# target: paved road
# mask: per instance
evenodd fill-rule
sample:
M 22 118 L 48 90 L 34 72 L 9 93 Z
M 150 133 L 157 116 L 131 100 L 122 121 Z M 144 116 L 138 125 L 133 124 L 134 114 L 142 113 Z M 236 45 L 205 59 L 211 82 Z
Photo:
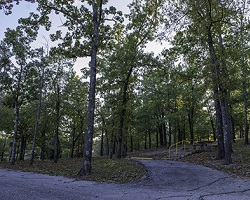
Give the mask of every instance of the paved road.
M 148 169 L 149 177 L 142 180 L 141 182 L 125 184 L 116 184 L 100 183 L 85 181 L 76 181 L 72 179 L 61 177 L 55 177 L 46 175 L 31 173 L 12 171 L 4 169 L 0 169 L 0 200 L 24 200 L 28 199 L 35 200 L 107 200 L 181 200 L 216 200 L 220 199 L 233 200 L 246 200 L 250 199 L 250 182 L 235 178 L 221 172 L 204 167 L 188 163 L 174 161 L 160 160 L 146 160 L 140 161 Z

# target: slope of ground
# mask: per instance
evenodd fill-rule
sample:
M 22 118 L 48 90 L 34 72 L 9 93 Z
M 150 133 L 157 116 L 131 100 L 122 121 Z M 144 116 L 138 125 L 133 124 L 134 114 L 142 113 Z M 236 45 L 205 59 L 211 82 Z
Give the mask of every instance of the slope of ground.
M 244 142 L 241 140 L 237 140 L 233 145 L 233 151 L 232 156 L 233 164 L 228 165 L 224 165 L 224 161 L 222 160 L 216 160 L 217 152 L 205 152 L 193 154 L 186 157 L 181 158 L 180 160 L 182 161 L 194 163 L 200 165 L 206 166 L 212 168 L 222 171 L 226 172 L 236 177 L 239 177 L 245 179 L 250 179 L 250 145 L 244 145 Z
M 93 158 L 93 167 L 91 176 L 84 177 L 82 179 L 103 182 L 109 182 L 122 183 L 139 180 L 147 174 L 146 169 L 138 162 L 131 159 L 115 159 L 111 160 L 107 158 Z M 226 172 L 234 176 L 246 179 L 250 179 L 250 145 L 244 145 L 242 141 L 238 140 L 233 145 L 234 152 L 232 154 L 233 164 L 229 165 L 224 165 L 222 160 L 216 160 L 216 151 L 212 152 L 208 152 L 194 153 L 190 155 L 179 158 L 178 160 L 205 166 Z M 0 162 L 0 167 L 23 171 L 27 171 L 59 176 L 76 177 L 76 175 L 79 171 L 82 160 L 80 159 L 61 159 L 57 164 L 53 163 L 53 161 L 35 161 L 34 165 L 30 166 L 28 161 L 18 161 L 14 166 L 9 164 L 8 162 Z M 128 158 L 150 159 L 159 160 L 168 158 L 168 150 L 164 147 L 159 149 L 151 149 L 129 153 Z M 177 159 L 172 157 L 170 158 Z

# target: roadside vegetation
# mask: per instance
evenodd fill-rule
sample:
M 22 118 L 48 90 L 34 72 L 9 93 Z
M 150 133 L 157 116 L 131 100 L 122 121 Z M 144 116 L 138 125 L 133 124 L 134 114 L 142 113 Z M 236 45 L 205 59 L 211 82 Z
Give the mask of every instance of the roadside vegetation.
M 85 180 L 101 182 L 118 183 L 123 183 L 140 180 L 145 174 L 146 176 L 146 171 L 142 165 L 135 161 L 126 159 L 112 159 L 97 157 L 93 157 L 92 175 L 78 177 L 77 174 L 79 171 L 79 166 L 81 165 L 82 159 L 78 158 L 70 159 L 71 158 L 65 159 L 60 159 L 57 164 L 52 161 L 54 160 L 44 160 L 46 161 L 35 160 L 32 166 L 28 160 L 22 161 L 17 161 L 16 165 L 12 165 L 8 162 L 0 162 L 0 167 L 16 170 L 46 174 L 57 176 L 62 176 L 71 178 L 75 178 L 78 180 Z
M 70 158 L 60 159 L 58 163 L 54 163 L 53 160 L 48 160 L 42 161 L 36 160 L 33 165 L 30 165 L 28 160 L 24 161 L 17 161 L 16 165 L 12 165 L 8 162 L 0 162 L 0 167 L 16 170 L 40 173 L 56 176 L 63 176 L 77 179 L 78 180 L 84 180 L 114 183 L 125 183 L 138 180 L 147 175 L 146 169 L 138 162 L 131 159 L 111 159 L 104 157 L 94 157 L 93 162 L 92 175 L 84 176 L 80 179 L 76 176 L 79 171 L 79 167 L 82 161 L 80 158 L 68 159 Z M 250 145 L 244 145 L 244 140 L 237 140 L 233 145 L 234 152 L 232 154 L 233 164 L 228 165 L 224 165 L 224 160 L 216 160 L 217 151 L 208 152 L 195 153 L 180 159 L 180 161 L 189 162 L 215 169 L 228 173 L 231 175 L 244 179 L 250 179 Z M 151 157 L 154 159 L 163 159 L 167 158 L 163 154 L 167 149 L 160 149 L 144 150 L 135 152 L 130 156 L 143 157 Z M 147 156 L 144 155 L 146 151 Z

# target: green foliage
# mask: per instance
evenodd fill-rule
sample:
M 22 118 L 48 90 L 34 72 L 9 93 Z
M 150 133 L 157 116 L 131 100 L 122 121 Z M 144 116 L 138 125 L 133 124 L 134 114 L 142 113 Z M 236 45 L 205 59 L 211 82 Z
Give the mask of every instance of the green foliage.
M 156 143 L 155 136 L 159 131 L 159 126 L 163 124 L 167 130 L 167 136 L 179 136 L 191 139 L 190 118 L 192 123 L 195 139 L 208 138 L 212 133 L 211 119 L 215 124 L 214 95 L 213 97 L 214 86 L 219 83 L 214 74 L 215 66 L 211 59 L 208 43 L 207 29 L 211 30 L 213 41 L 218 59 L 221 64 L 221 72 L 227 72 L 221 83 L 228 92 L 230 108 L 230 114 L 234 120 L 236 135 L 242 134 L 244 121 L 243 85 L 249 85 L 249 31 L 249 22 L 247 18 L 249 3 L 243 5 L 243 1 L 236 5 L 231 1 L 221 1 L 211 0 L 209 5 L 208 1 L 172 1 L 146 0 L 134 1 L 129 5 L 130 13 L 126 15 L 113 6 L 105 7 L 100 18 L 98 40 L 94 42 L 93 27 L 93 12 L 100 12 L 99 1 L 94 1 L 94 10 L 91 10 L 92 1 L 76 2 L 72 0 L 48 1 L 38 0 L 38 13 L 31 13 L 27 19 L 19 19 L 19 26 L 15 29 L 6 29 L 5 38 L 0 44 L 0 68 L 1 108 L 0 130 L 11 134 L 13 127 L 13 109 L 16 99 L 20 105 L 20 119 L 19 136 L 26 135 L 28 149 L 33 133 L 41 72 L 44 67 L 45 71 L 41 119 L 39 125 L 39 134 L 45 130 L 47 151 L 53 149 L 56 114 L 55 106 L 56 98 L 56 88 L 60 84 L 60 136 L 63 155 L 68 155 L 70 147 L 75 143 L 74 152 L 82 148 L 82 137 L 85 132 L 86 125 L 88 85 L 83 78 L 77 76 L 72 68 L 76 58 L 91 56 L 92 43 L 96 45 L 98 50 L 97 63 L 97 94 L 95 120 L 95 137 L 99 138 L 103 130 L 106 150 L 112 141 L 116 142 L 122 117 L 124 142 L 129 147 L 131 137 L 141 146 L 145 141 L 145 133 L 154 135 L 151 142 Z M 50 39 L 54 42 L 55 46 L 51 48 L 46 56 L 42 53 L 43 49 L 31 49 L 31 43 L 35 41 L 42 25 L 50 34 Z M 157 39 L 167 40 L 171 43 L 171 47 L 166 47 L 160 55 L 156 56 L 152 53 L 145 53 L 145 48 L 148 43 Z M 60 14 L 62 25 L 53 32 L 52 14 Z M 2 1 L 0 7 L 9 14 L 15 1 Z M 86 79 L 89 75 L 87 67 L 83 66 L 83 70 Z M 38 152 L 43 142 L 42 138 L 38 137 Z M 219 41 L 218 35 L 222 35 L 223 45 Z M 245 87 L 248 99 L 249 88 Z M 104 6 L 109 1 L 103 1 Z
M 14 119 L 14 110 L 11 108 L 4 106 L 0 106 L 0 131 L 7 133 L 5 134 L 10 134 L 12 132 L 14 124 L 13 125 Z

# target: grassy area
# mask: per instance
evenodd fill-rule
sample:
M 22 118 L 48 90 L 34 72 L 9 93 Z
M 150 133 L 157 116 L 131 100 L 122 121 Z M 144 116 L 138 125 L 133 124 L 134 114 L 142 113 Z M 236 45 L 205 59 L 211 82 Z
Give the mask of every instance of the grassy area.
M 124 183 L 138 180 L 147 173 L 143 166 L 132 160 L 120 159 L 97 158 L 93 158 L 92 167 L 92 175 L 81 177 L 81 179 L 86 180 L 102 182 Z M 83 159 L 62 159 L 57 162 L 59 163 L 54 163 L 50 160 L 42 161 L 36 160 L 32 166 L 29 165 L 29 161 L 17 161 L 15 165 L 11 165 L 7 162 L 0 162 L 0 166 L 6 168 L 23 171 L 33 172 L 46 174 L 58 176 L 72 177 L 76 178 L 76 174 L 79 172 L 82 160 Z
M 132 181 L 137 181 L 147 173 L 143 166 L 137 162 L 132 160 L 126 159 L 112 159 L 98 157 L 94 157 L 92 163 L 92 175 L 83 177 L 81 178 L 85 180 L 103 182 L 124 183 Z M 238 140 L 237 142 L 233 144 L 233 148 L 234 152 L 232 154 L 233 164 L 229 165 L 224 165 L 222 160 L 216 160 L 216 152 L 208 152 L 196 153 L 180 159 L 182 161 L 189 162 L 205 166 L 223 171 L 228 173 L 234 176 L 246 179 L 250 179 L 250 145 L 244 145 L 242 141 Z M 11 165 L 7 162 L 0 162 L 0 166 L 2 167 L 16 170 L 33 172 L 59 176 L 72 177 L 76 178 L 76 174 L 79 172 L 82 160 L 83 159 L 61 159 L 56 165 L 54 162 L 49 160 L 43 161 L 36 160 L 32 166 L 29 165 L 29 161 L 17 161 L 15 165 Z M 166 158 L 166 149 L 154 149 L 152 150 L 147 150 L 131 153 L 130 152 L 130 156 L 136 156 L 149 157 L 157 159 Z
M 233 164 L 228 165 L 224 165 L 224 161 L 222 160 L 217 160 L 215 159 L 217 154 L 217 152 L 204 152 L 190 155 L 181 159 L 181 161 L 185 161 L 205 166 L 226 172 L 236 177 L 239 177 L 245 179 L 250 179 L 250 145 L 244 145 L 244 142 L 241 140 L 237 140 L 233 145 L 233 151 L 232 156 Z

